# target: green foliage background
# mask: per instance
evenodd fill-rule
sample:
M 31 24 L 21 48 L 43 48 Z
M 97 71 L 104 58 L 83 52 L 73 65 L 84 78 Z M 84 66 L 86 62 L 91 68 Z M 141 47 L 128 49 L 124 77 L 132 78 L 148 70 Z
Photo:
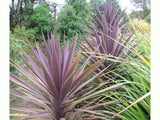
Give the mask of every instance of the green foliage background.
M 63 39 L 64 33 L 65 33 L 66 40 L 67 39 L 69 39 L 75 36 L 76 32 L 78 31 L 84 34 L 86 33 L 81 29 L 87 28 L 86 27 L 82 21 L 80 20 L 84 19 L 82 20 L 86 19 L 89 20 L 90 18 L 88 10 L 92 9 L 91 8 L 91 6 L 85 1 L 87 0 L 68 0 L 67 2 L 66 0 L 66 5 L 62 8 L 58 14 L 57 23 L 55 26 L 55 34 L 59 34 L 61 39 Z
M 45 33 L 50 32 L 51 30 L 51 26 L 53 21 L 52 20 L 52 16 L 50 12 L 49 14 L 50 10 L 48 6 L 47 5 L 47 4 L 43 4 L 39 6 L 38 6 L 34 9 L 33 14 L 31 17 L 32 27 L 36 34 L 35 33 L 36 37 L 37 38 L 41 40 L 40 33 L 41 35 L 41 30 Z

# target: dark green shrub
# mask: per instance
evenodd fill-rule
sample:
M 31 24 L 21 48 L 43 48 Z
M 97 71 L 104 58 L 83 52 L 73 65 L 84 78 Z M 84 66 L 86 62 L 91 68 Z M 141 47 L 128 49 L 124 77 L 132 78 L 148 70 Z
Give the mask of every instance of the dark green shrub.
M 16 51 L 15 46 L 23 56 L 22 48 L 24 50 L 25 49 L 27 45 L 25 41 L 18 38 L 14 35 L 12 34 L 10 34 L 10 60 L 15 62 L 19 64 L 24 67 L 24 65 L 22 59 L 22 57 L 21 59 L 18 53 L 17 55 L 17 49 Z M 18 74 L 12 66 L 10 66 L 10 71 Z
M 66 39 L 70 39 L 71 38 L 75 35 L 77 31 L 81 31 L 79 32 L 84 33 L 86 32 L 82 31 L 82 27 L 83 28 L 87 27 L 81 22 L 81 17 L 80 17 L 77 15 L 75 14 L 77 13 L 75 9 L 70 5 L 66 5 L 66 6 L 63 7 L 65 8 L 62 8 L 58 15 L 56 27 L 55 25 L 55 34 L 59 34 L 62 41 L 63 39 L 64 33 L 65 31 L 65 35 Z M 82 15 L 84 13 L 78 13 Z
M 37 6 L 34 10 L 34 12 L 32 16 L 31 15 L 32 23 L 32 27 L 34 31 L 35 33 L 36 31 L 36 39 L 41 40 L 42 40 L 41 33 L 41 29 L 46 35 L 46 33 L 51 31 L 52 19 L 52 15 L 51 15 L 49 7 L 45 4 L 41 4 L 43 5 Z
M 32 40 L 35 39 L 35 35 L 36 31 L 33 30 L 35 29 L 29 29 L 27 30 L 25 26 L 19 27 L 21 26 L 16 26 L 14 29 L 14 33 L 15 37 L 19 38 L 20 39 L 24 40 L 26 36 L 30 41 L 34 41 Z
M 76 32 L 76 28 L 77 29 L 81 26 L 83 26 L 80 23 L 80 19 L 79 21 L 76 15 L 75 11 L 72 6 L 68 5 L 67 5 L 63 8 L 62 8 L 58 15 L 56 27 L 55 25 L 55 33 L 60 35 L 60 38 L 64 38 L 63 37 L 65 31 L 65 33 L 66 39 L 70 38 L 74 36 Z M 64 39 L 60 39 L 62 40 Z

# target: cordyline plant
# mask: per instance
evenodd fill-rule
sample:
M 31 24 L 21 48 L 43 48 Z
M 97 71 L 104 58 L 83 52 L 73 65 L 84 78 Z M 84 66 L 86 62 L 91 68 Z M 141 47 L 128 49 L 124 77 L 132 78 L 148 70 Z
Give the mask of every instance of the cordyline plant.
M 133 48 L 136 46 L 130 38 L 131 38 L 131 35 L 128 36 L 130 37 L 126 37 L 125 28 L 124 28 L 127 23 L 127 22 L 122 25 L 120 25 L 120 24 L 123 19 L 125 14 L 125 9 L 119 16 L 119 12 L 120 8 L 116 11 L 116 9 L 115 5 L 106 5 L 104 2 L 104 15 L 102 15 L 97 5 L 96 10 L 96 14 L 95 16 L 91 14 L 90 14 L 94 23 L 91 22 L 86 20 L 84 21 L 86 24 L 90 29 L 91 30 L 86 30 L 85 28 L 85 31 L 89 33 L 90 37 L 90 40 L 86 38 L 86 37 L 82 35 L 83 38 L 85 43 L 80 46 L 79 44 L 79 46 L 82 51 L 86 51 L 87 52 L 82 54 L 87 58 L 89 55 L 89 53 L 91 53 L 97 49 L 96 54 L 97 55 L 106 55 L 112 57 L 112 56 L 120 58 L 126 58 L 130 53 L 132 48 Z M 99 71 L 110 65 L 109 69 L 108 69 L 104 72 L 115 70 L 115 68 L 118 64 L 119 63 L 114 63 L 108 60 L 107 60 L 103 62 L 103 64 L 96 70 Z M 97 61 L 95 57 L 90 60 L 94 63 Z M 105 80 L 107 76 L 103 76 L 103 77 Z M 126 45 L 130 46 L 129 47 L 128 46 L 126 50 Z M 119 32 L 123 31 L 122 34 Z M 107 74 L 110 75 L 111 77 L 111 74 Z M 124 30 L 121 29 L 123 28 Z
M 116 85 L 103 89 L 98 89 L 108 83 L 103 83 L 95 87 L 88 84 L 92 81 L 104 71 L 105 69 L 98 73 L 90 79 L 87 79 L 98 65 L 100 64 L 102 60 L 100 60 L 94 64 L 85 69 L 86 64 L 88 64 L 89 60 L 92 56 L 91 55 L 77 71 L 78 60 L 79 62 L 80 53 L 76 58 L 74 62 L 72 62 L 73 57 L 73 53 L 76 45 L 77 35 L 69 51 L 69 42 L 65 48 L 65 39 L 64 41 L 62 55 L 60 50 L 59 37 L 57 37 L 57 41 L 55 43 L 51 34 L 51 40 L 48 34 L 48 44 L 43 36 L 46 54 L 46 58 L 36 41 L 37 52 L 33 48 L 28 40 L 27 40 L 32 51 L 37 61 L 37 65 L 24 51 L 24 57 L 19 53 L 22 58 L 27 66 L 28 66 L 29 70 L 25 69 L 19 65 L 15 63 L 10 64 L 17 69 L 21 73 L 29 80 L 33 82 L 33 85 L 36 85 L 38 87 L 33 87 L 32 85 L 28 84 L 13 74 L 11 72 L 10 77 L 11 81 L 23 88 L 23 91 L 17 90 L 10 87 L 10 93 L 13 95 L 31 102 L 38 106 L 37 107 L 29 106 L 24 106 L 12 105 L 10 106 L 11 110 L 16 110 L 21 111 L 25 114 L 20 114 L 16 116 L 21 116 L 21 119 L 45 119 L 51 120 L 70 119 L 74 119 L 78 116 L 81 117 L 79 119 L 84 118 L 78 115 L 85 113 L 92 114 L 92 115 L 101 116 L 105 118 L 110 117 L 105 113 L 112 113 L 105 111 L 107 112 L 102 111 L 96 112 L 96 109 L 99 107 L 114 104 L 116 104 L 120 101 L 111 101 L 104 103 L 96 103 L 104 92 L 113 91 L 121 87 L 124 83 Z

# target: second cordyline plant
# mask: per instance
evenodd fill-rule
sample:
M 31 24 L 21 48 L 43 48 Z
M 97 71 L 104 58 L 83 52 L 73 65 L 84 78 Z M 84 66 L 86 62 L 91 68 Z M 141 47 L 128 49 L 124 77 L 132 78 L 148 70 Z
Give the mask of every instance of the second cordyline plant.
M 117 10 L 115 5 L 109 5 L 111 4 L 106 5 L 104 2 L 104 15 L 102 15 L 100 11 L 98 5 L 96 8 L 96 15 L 92 15 L 90 12 L 92 19 L 93 22 L 86 20 L 82 21 L 91 29 L 85 29 L 86 33 L 87 31 L 90 37 L 90 40 L 84 36 L 82 35 L 83 41 L 84 39 L 84 44 L 78 45 L 80 49 L 80 50 L 85 51 L 83 54 L 85 58 L 89 57 L 90 53 L 94 53 L 95 55 L 96 56 L 91 58 L 91 62 L 94 63 L 98 60 L 97 57 L 102 56 L 109 57 L 113 59 L 116 58 L 120 58 L 124 59 L 125 58 L 131 53 L 131 49 L 133 49 L 135 48 L 137 44 L 136 45 L 132 39 L 131 41 L 131 35 L 126 34 L 125 25 L 128 23 L 121 24 L 122 21 L 125 15 L 125 10 L 120 13 L 120 8 Z M 107 74 L 102 77 L 104 82 L 111 78 L 113 79 L 114 77 L 112 71 L 115 72 L 119 73 L 119 71 L 115 71 L 117 66 L 119 63 L 114 62 L 107 60 L 106 60 L 98 67 L 96 72 L 98 72 L 102 70 L 107 67 L 109 67 L 108 69 L 104 71 L 104 74 Z

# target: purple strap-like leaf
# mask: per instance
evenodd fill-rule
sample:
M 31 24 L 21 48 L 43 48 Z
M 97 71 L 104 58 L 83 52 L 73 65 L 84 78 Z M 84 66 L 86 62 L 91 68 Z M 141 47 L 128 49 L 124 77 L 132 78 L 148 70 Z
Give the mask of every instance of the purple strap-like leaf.
M 24 54 L 28 60 L 32 67 L 32 69 L 30 66 L 30 68 L 33 72 L 33 73 L 37 75 L 37 76 L 45 85 L 47 88 L 46 83 L 45 79 L 44 81 L 44 76 L 43 76 L 35 62 L 24 52 Z
M 70 66 L 73 55 L 73 51 L 74 51 L 77 39 L 77 35 L 79 34 L 76 34 L 76 35 L 71 48 L 67 61 L 65 69 L 65 74 L 67 70 L 68 67 L 69 69 L 69 65 Z
M 33 53 L 33 54 L 41 67 L 41 61 L 40 63 L 39 57 L 37 53 L 33 48 L 28 39 L 26 39 Z
M 65 40 L 63 46 L 62 60 L 62 67 L 61 65 L 62 69 L 62 83 L 64 80 L 65 72 L 67 60 L 68 60 L 69 52 L 68 48 L 69 50 L 69 41 L 67 42 L 67 46 L 65 48 Z
M 10 105 L 10 109 L 15 110 L 25 111 L 32 112 L 42 112 L 46 110 L 42 109 L 26 106 L 20 106 L 14 105 Z
M 27 84 L 14 75 L 12 74 L 10 74 L 10 77 L 11 81 L 22 87 L 28 91 L 32 94 L 35 95 L 40 98 L 44 100 L 46 100 L 44 96 L 47 96 L 45 95 L 42 93 L 41 93 L 36 89 Z
M 41 112 L 39 113 L 31 114 L 23 118 L 24 119 L 39 118 L 46 116 L 44 117 L 46 117 L 50 115 L 50 113 L 46 112 Z
M 32 96 L 28 96 L 28 95 L 14 89 L 10 88 L 10 92 L 11 94 L 20 98 L 25 99 L 32 102 L 33 103 L 40 106 L 44 108 L 48 108 L 49 109 L 49 107 L 47 107 L 45 103 L 51 104 L 45 101 L 41 100 L 40 100 Z
M 48 95 L 50 95 L 49 90 L 46 86 L 45 88 L 45 86 L 41 81 L 36 78 L 30 73 L 22 67 L 21 66 L 17 64 L 15 65 L 11 63 L 10 64 L 19 71 L 30 80 L 42 90 L 44 91 L 42 92 L 44 92 Z

